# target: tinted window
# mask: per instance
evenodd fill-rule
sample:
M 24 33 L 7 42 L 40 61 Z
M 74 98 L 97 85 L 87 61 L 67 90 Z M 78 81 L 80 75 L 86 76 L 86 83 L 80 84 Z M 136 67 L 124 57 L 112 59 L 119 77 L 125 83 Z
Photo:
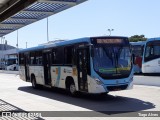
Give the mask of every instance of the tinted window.
M 65 64 L 73 64 L 73 46 L 68 46 L 70 47 L 65 47 L 64 52 L 65 60 Z
M 146 62 L 160 57 L 160 41 L 152 41 L 148 43 L 147 43 L 145 51 L 145 56 L 143 57 L 145 57 L 144 61 Z
M 52 64 L 64 64 L 64 48 L 62 47 L 58 47 L 60 48 L 53 49 L 52 52 Z
M 42 65 L 42 51 L 37 51 L 36 54 L 36 59 L 35 57 L 36 61 L 35 59 L 35 64 L 40 65 Z
M 35 52 L 31 52 L 30 55 L 30 64 L 32 65 L 36 64 L 36 59 L 35 54 L 36 56 Z

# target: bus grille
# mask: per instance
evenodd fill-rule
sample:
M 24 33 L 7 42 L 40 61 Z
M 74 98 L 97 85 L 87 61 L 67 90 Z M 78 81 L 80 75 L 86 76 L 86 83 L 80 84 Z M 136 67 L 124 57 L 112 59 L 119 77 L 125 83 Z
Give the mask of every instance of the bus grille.
M 129 86 L 127 85 L 122 85 L 118 86 L 109 86 L 107 87 L 108 91 L 113 91 L 124 90 Z

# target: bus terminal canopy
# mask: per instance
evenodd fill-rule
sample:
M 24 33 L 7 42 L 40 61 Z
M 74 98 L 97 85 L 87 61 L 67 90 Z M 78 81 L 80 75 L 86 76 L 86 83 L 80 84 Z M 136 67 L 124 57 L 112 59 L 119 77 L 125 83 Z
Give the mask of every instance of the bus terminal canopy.
M 0 37 L 4 37 L 3 36 L 12 32 L 20 28 L 32 23 L 40 20 L 47 17 L 57 13 L 74 6 L 86 1 L 88 0 L 0 0 Z

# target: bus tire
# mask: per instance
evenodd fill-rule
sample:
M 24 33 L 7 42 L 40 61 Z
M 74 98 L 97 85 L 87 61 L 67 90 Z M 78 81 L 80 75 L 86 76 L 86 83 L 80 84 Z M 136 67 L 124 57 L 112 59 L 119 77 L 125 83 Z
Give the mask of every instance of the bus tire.
M 31 76 L 32 87 L 35 89 L 39 88 L 38 87 L 38 84 L 36 83 L 36 79 L 34 75 Z
M 69 77 L 66 82 L 66 87 L 68 91 L 71 96 L 77 96 L 78 95 L 78 91 L 76 91 L 76 87 L 73 79 Z
M 72 96 L 75 96 L 77 92 L 76 89 L 75 85 L 72 81 L 69 86 L 69 91 Z

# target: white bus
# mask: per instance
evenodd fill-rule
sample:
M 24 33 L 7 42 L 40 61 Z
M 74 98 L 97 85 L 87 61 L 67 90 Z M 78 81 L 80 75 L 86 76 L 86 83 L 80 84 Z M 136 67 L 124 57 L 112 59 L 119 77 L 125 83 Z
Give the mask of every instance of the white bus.
M 14 71 L 18 70 L 18 67 L 17 58 L 9 58 L 5 59 L 5 70 L 10 70 Z
M 144 49 L 145 41 L 140 41 L 136 42 L 130 42 L 132 50 L 132 54 L 134 55 L 134 63 L 133 61 L 134 65 L 134 72 L 137 73 L 142 73 L 142 62 Z
M 130 45 L 127 37 L 108 37 L 102 36 L 104 37 L 90 37 L 64 41 L 52 43 L 31 48 L 20 50 L 19 55 L 19 64 L 20 78 L 25 81 L 32 83 L 32 87 L 36 89 L 40 85 L 48 87 L 54 87 L 66 89 L 74 96 L 78 91 L 83 92 L 100 94 L 103 93 L 107 93 L 113 91 L 131 89 L 133 85 L 133 70 Z
M 160 73 L 160 38 L 152 38 L 147 40 L 144 48 L 144 52 L 142 66 L 142 72 L 145 73 Z

